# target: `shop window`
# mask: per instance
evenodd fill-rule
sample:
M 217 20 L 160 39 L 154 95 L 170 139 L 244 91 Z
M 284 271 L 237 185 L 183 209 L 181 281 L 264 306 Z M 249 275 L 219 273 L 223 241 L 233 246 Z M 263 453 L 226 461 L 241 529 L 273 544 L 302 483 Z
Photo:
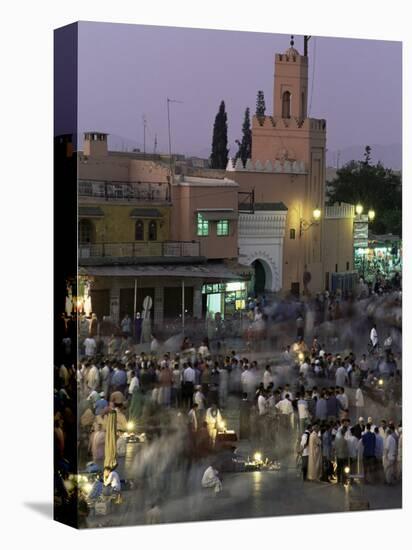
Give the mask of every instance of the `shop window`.
M 138 241 L 143 241 L 144 239 L 144 222 L 141 220 L 137 220 L 135 224 L 135 240 Z
M 296 230 L 294 229 L 290 229 L 290 239 L 294 240 L 296 237 Z
M 208 220 L 206 220 L 202 214 L 198 213 L 197 216 L 197 235 L 200 236 L 208 236 L 209 234 L 209 224 Z
M 228 236 L 229 234 L 229 221 L 227 220 L 219 220 L 217 223 L 217 235 L 220 236 Z
M 148 237 L 149 241 L 156 241 L 157 239 L 157 225 L 156 221 L 152 220 L 149 222 L 149 226 Z

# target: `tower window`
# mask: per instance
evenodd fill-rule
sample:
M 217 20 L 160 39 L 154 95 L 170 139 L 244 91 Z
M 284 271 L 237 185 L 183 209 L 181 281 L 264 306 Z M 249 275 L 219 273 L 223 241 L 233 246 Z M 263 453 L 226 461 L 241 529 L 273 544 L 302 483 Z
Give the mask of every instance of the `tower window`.
M 198 213 L 197 216 L 197 235 L 200 236 L 208 236 L 209 232 L 209 224 L 208 220 L 206 220 L 202 214 Z
M 220 236 L 228 236 L 229 234 L 229 221 L 227 220 L 219 220 L 217 223 L 217 235 Z
M 142 220 L 137 220 L 135 224 L 135 240 L 140 241 L 144 240 L 144 224 Z
M 291 116 L 290 106 L 291 102 L 291 95 L 289 91 L 285 91 L 282 96 L 282 118 L 290 118 Z
M 290 228 L 290 239 L 294 240 L 296 237 L 296 230 L 292 228 L 291 230 Z
M 157 225 L 156 221 L 152 220 L 149 222 L 148 235 L 148 239 L 151 241 L 156 241 L 157 239 Z

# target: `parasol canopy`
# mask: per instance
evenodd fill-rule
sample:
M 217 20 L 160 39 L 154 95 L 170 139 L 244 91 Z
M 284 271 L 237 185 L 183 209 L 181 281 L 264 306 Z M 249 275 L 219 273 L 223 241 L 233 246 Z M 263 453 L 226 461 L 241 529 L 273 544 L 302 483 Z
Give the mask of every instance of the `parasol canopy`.
M 116 411 L 110 411 L 107 416 L 106 434 L 105 443 L 105 448 L 104 467 L 113 468 L 117 464 L 116 457 L 116 426 L 117 422 L 116 415 Z

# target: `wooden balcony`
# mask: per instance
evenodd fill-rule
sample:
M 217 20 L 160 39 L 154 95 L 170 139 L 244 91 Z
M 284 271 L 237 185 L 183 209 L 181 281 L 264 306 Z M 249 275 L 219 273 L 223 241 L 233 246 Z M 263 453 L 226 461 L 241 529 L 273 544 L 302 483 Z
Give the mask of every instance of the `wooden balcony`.
M 106 243 L 93 243 L 79 244 L 78 251 L 79 259 L 94 258 L 139 258 L 144 257 L 169 258 L 200 257 L 200 247 L 198 241 L 166 241 L 162 242 L 150 241 L 139 242 L 139 240 L 134 242 Z
M 98 199 L 106 201 L 161 202 L 170 202 L 169 184 L 166 182 L 146 182 L 142 181 L 134 182 L 112 181 L 100 180 L 88 180 L 78 179 L 78 194 L 79 198 L 84 197 Z

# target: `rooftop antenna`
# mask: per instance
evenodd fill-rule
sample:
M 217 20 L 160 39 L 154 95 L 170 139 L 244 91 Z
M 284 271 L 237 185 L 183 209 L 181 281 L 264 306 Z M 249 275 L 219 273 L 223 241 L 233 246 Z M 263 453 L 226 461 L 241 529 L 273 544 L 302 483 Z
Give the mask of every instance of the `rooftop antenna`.
M 183 103 L 182 101 L 174 99 L 167 97 L 167 107 L 168 127 L 168 131 L 169 153 L 169 201 L 171 198 L 171 194 L 172 172 L 172 149 L 171 134 L 170 111 L 170 103 Z
M 315 76 L 316 55 L 316 39 L 315 37 L 313 48 L 313 57 L 312 72 L 311 85 L 311 89 L 309 107 L 308 113 L 310 117 L 312 110 L 311 112 L 312 105 L 313 95 Z
M 154 154 L 156 154 L 157 150 L 157 134 L 155 134 L 154 143 Z
M 143 152 L 145 155 L 146 151 L 146 127 L 147 123 L 146 116 L 144 113 L 142 118 L 143 124 Z
M 171 137 L 171 133 L 170 114 L 170 103 L 182 103 L 184 102 L 179 100 L 168 98 L 167 99 L 167 105 L 168 125 L 168 129 L 169 149 L 169 156 L 171 157 L 172 152 Z
M 308 55 L 308 43 L 311 37 L 312 36 L 306 35 L 304 37 L 304 56 L 307 57 Z

